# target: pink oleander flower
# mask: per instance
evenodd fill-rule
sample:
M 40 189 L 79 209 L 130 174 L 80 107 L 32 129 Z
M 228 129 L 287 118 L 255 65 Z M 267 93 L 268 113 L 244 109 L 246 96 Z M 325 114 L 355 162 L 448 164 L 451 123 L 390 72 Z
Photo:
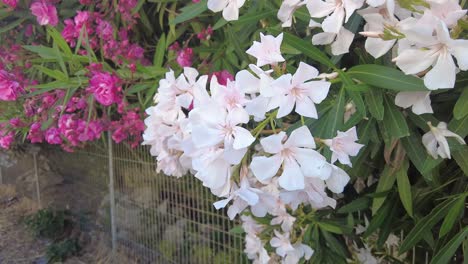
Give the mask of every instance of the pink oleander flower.
M 182 67 L 189 67 L 192 65 L 193 61 L 193 52 L 192 48 L 182 48 L 178 53 L 177 59 L 176 59 L 178 64 Z
M 3 0 L 3 3 L 9 6 L 14 9 L 17 7 L 18 0 Z
M 121 120 L 115 121 L 112 122 L 112 130 L 113 128 L 112 138 L 117 144 L 125 140 L 128 140 L 131 147 L 137 147 L 142 140 L 142 134 L 145 129 L 145 123 L 141 120 L 140 115 L 134 111 L 130 111 L 123 115 Z
M 10 119 L 9 123 L 13 128 L 17 128 L 25 126 L 24 125 L 24 124 L 21 120 L 21 119 L 16 117 L 11 119 Z
M 221 71 L 211 73 L 213 74 L 209 77 L 214 76 L 216 76 L 218 83 L 225 86 L 227 85 L 228 81 L 232 81 L 234 80 L 234 76 L 229 72 L 227 70 L 223 70 Z
M 43 132 L 41 129 L 41 123 L 39 122 L 34 122 L 30 127 L 29 133 L 27 137 L 31 142 L 32 143 L 42 143 L 43 141 Z
M 101 104 L 105 106 L 109 106 L 114 103 L 118 103 L 122 100 L 121 93 L 121 87 L 118 86 L 120 81 L 118 77 L 109 73 L 97 72 L 93 72 L 93 76 L 91 77 L 87 91 L 93 94 L 95 99 Z
M 80 2 L 79 0 L 80 4 L 85 5 L 89 5 L 93 4 L 93 1 L 91 0 L 80 0 Z
M 49 128 L 45 133 L 45 139 L 49 144 L 53 144 L 57 145 L 62 144 L 63 141 L 62 140 L 59 129 L 54 127 L 53 128 Z
M 30 9 L 33 15 L 35 15 L 37 19 L 37 22 L 41 25 L 47 25 L 56 26 L 58 23 L 58 19 L 57 10 L 55 6 L 49 3 L 44 0 L 34 2 L 31 6 Z
M 23 91 L 23 89 L 19 83 L 15 80 L 15 76 L 14 75 L 9 73 L 4 70 L 0 70 L 0 100 L 7 101 L 15 101 L 18 97 Z
M 211 36 L 213 34 L 213 30 L 210 24 L 208 27 L 204 29 L 200 32 L 197 34 L 197 38 L 201 40 L 208 40 Z
M 5 149 L 9 149 L 14 140 L 14 132 L 9 132 L 7 135 L 3 136 L 0 137 L 0 147 Z

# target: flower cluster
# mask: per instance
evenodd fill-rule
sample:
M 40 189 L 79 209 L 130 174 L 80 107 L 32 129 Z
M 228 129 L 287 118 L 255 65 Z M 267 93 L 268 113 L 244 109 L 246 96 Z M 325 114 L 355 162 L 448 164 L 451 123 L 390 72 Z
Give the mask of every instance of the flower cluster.
M 305 125 L 287 132 L 275 128 L 273 124 L 279 120 L 294 116 L 319 118 L 316 108 L 329 94 L 330 83 L 318 78 L 319 72 L 314 67 L 302 62 L 294 74 L 285 73 L 275 78 L 270 70 L 262 70 L 262 66 L 270 65 L 275 68 L 278 63 L 285 61 L 280 51 L 282 35 L 277 37 L 261 35 L 261 41 L 254 43 L 247 53 L 257 58 L 257 65 L 250 65 L 251 71 L 243 70 L 237 73 L 234 79 L 229 78 L 222 85 L 216 76 L 200 76 L 196 69 L 186 67 L 181 75 L 176 78 L 174 71 L 169 71 L 159 84 L 158 93 L 155 98 L 156 105 L 146 110 L 148 117 L 145 121 L 147 127 L 143 136 L 145 144 L 151 146 L 151 154 L 157 157 L 157 169 L 168 175 L 180 177 L 190 172 L 217 196 L 223 198 L 213 205 L 219 209 L 229 205 L 228 214 L 231 219 L 249 210 L 253 217 L 242 216 L 244 228 L 247 232 L 246 245 L 246 255 L 260 263 L 268 263 L 270 256 L 265 249 L 266 242 L 276 249 L 276 255 L 284 259 L 285 263 L 296 263 L 303 257 L 307 259 L 312 255 L 312 248 L 301 243 L 296 234 L 301 227 L 295 225 L 296 211 L 300 205 L 307 205 L 314 209 L 336 206 L 336 201 L 327 191 L 338 194 L 342 192 L 350 178 L 344 170 L 333 164 L 336 160 L 351 167 L 349 156 L 356 156 L 363 145 L 356 143 L 358 138 L 354 127 L 332 139 L 315 139 Z M 252 218 L 271 218 L 271 224 L 275 227 L 271 241 L 261 240 L 263 226 Z M 317 144 L 328 147 L 333 153 L 331 163 L 320 153 Z M 273 135 L 265 136 L 267 126 Z
M 355 38 L 355 34 L 347 28 L 347 23 L 356 12 L 366 21 L 364 31 L 359 33 L 366 37 L 365 50 L 376 59 L 388 53 L 396 45 L 395 56 L 393 60 L 402 71 L 407 74 L 417 74 L 423 76 L 426 87 L 431 90 L 453 88 L 455 84 L 455 77 L 459 70 L 468 71 L 468 60 L 465 55 L 468 51 L 468 40 L 456 39 L 457 34 L 449 35 L 449 30 L 457 27 L 459 20 L 467 13 L 461 7 L 456 0 L 428 1 L 421 1 L 402 6 L 397 1 L 387 0 L 357 0 L 284 0 L 276 16 L 283 22 L 282 27 L 290 27 L 292 24 L 294 12 L 302 6 L 306 6 L 311 18 L 309 27 L 313 29 L 319 28 L 323 31 L 313 35 L 312 40 L 313 45 L 330 45 L 332 54 L 337 55 L 348 53 L 349 49 Z M 243 6 L 245 1 L 228 0 L 224 1 L 210 0 L 207 7 L 215 12 L 223 11 L 223 17 L 227 20 L 237 20 L 239 9 Z
M 138 62 L 147 63 L 144 58 L 144 50 L 140 45 L 133 43 L 129 40 L 129 31 L 125 28 L 120 29 L 117 34 L 114 34 L 117 30 L 113 24 L 102 14 L 98 12 L 84 11 L 77 11 L 76 16 L 72 19 L 66 19 L 64 22 L 65 26 L 62 32 L 63 38 L 69 43 L 71 47 L 75 47 L 79 39 L 87 41 L 82 41 L 81 46 L 82 47 L 89 44 L 90 48 L 94 50 L 100 50 L 103 54 L 105 58 L 110 59 L 115 62 L 121 64 L 125 61 L 132 63 Z M 81 53 L 87 53 L 86 49 L 82 48 Z

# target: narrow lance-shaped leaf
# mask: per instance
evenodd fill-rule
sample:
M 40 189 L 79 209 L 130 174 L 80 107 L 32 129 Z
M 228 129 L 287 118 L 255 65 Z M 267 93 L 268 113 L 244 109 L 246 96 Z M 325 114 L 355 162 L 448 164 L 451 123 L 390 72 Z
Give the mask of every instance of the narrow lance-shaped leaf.
M 409 163 L 406 159 L 403 165 L 396 173 L 397 183 L 400 199 L 405 209 L 410 216 L 413 217 L 413 206 L 411 189 L 411 185 L 408 176 L 408 171 Z
M 185 7 L 181 9 L 182 13 L 177 16 L 172 22 L 171 24 L 174 25 L 181 23 L 196 17 L 201 14 L 207 10 L 208 10 L 207 4 L 207 0 L 203 0 L 198 3 L 193 4 Z
M 466 227 L 463 229 L 448 242 L 444 247 L 440 249 L 436 255 L 433 258 L 430 263 L 433 264 L 440 264 L 453 263 L 451 261 L 456 251 L 464 241 L 466 241 L 468 237 L 468 227 Z
M 369 111 L 374 118 L 380 121 L 383 120 L 384 116 L 384 112 L 383 95 L 381 90 L 377 88 L 373 87 L 371 87 L 371 89 L 366 93 L 365 94 L 365 98 Z
M 410 232 L 400 246 L 399 251 L 400 253 L 404 253 L 416 245 L 423 237 L 424 233 L 428 231 L 444 217 L 452 206 L 455 201 L 454 199 L 448 199 L 437 206 L 426 216 L 418 221 L 416 225 Z
M 385 108 L 385 115 L 383 124 L 386 131 L 390 137 L 396 139 L 408 136 L 410 135 L 408 126 L 405 118 L 402 113 L 390 100 L 386 95 L 384 102 Z
M 414 76 L 410 75 L 405 75 L 404 73 L 397 69 L 385 66 L 372 64 L 368 64 L 364 65 L 358 65 L 353 67 L 347 72 L 350 77 L 360 80 L 360 81 L 368 84 L 374 86 L 391 90 L 400 91 L 426 91 L 428 90 L 425 86 L 422 80 Z
M 453 228 L 456 221 L 460 215 L 462 215 L 465 205 L 465 201 L 466 197 L 465 195 L 461 195 L 456 201 L 451 208 L 444 220 L 440 229 L 439 233 L 439 237 L 441 237 L 445 235 Z

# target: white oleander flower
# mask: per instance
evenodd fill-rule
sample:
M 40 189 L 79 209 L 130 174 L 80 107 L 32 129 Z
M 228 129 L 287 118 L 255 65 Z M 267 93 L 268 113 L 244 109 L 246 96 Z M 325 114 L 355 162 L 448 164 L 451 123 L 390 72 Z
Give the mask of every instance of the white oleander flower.
M 418 45 L 403 49 L 396 58 L 393 59 L 398 67 L 406 74 L 418 74 L 432 67 L 424 76 L 424 84 L 428 89 L 433 90 L 447 88 L 453 88 L 455 84 L 456 76 L 458 69 L 463 70 L 468 70 L 468 40 L 460 39 L 455 40 L 451 38 L 447 26 L 441 21 L 436 19 L 432 16 L 424 15 L 413 28 L 408 29 L 408 32 L 403 31 L 407 37 L 412 35 L 411 41 L 415 41 Z M 436 35 L 433 37 L 433 30 L 427 29 L 432 27 L 434 24 Z M 453 57 L 457 59 L 458 68 L 455 64 Z M 419 34 L 415 33 L 416 31 L 420 32 Z
M 295 11 L 302 6 L 306 5 L 307 0 L 284 0 L 281 5 L 277 15 L 278 19 L 283 22 L 282 27 L 290 27 L 292 23 L 292 18 Z
M 412 110 L 415 114 L 420 115 L 426 113 L 433 113 L 433 110 L 431 106 L 430 91 L 426 92 L 422 91 L 423 92 L 400 92 L 396 95 L 395 100 L 395 105 L 405 108 L 411 107 Z
M 237 20 L 239 17 L 239 9 L 245 4 L 245 0 L 208 0 L 208 8 L 214 12 L 218 12 L 222 11 L 223 18 L 229 21 Z
M 291 191 L 305 189 L 304 177 L 328 178 L 330 172 L 325 169 L 327 163 L 324 157 L 313 149 L 315 148 L 315 142 L 308 128 L 303 126 L 292 132 L 290 136 L 284 144 L 283 141 L 286 137 L 286 133 L 284 132 L 264 138 L 260 142 L 265 152 L 272 154 L 274 155 L 270 157 L 260 156 L 254 157 L 250 166 L 253 173 L 258 180 L 262 182 L 267 180 L 276 175 L 282 164 L 283 166 L 283 171 L 278 181 L 280 186 L 285 189 Z
M 338 160 L 343 164 L 352 167 L 352 165 L 349 156 L 356 156 L 364 145 L 354 142 L 358 140 L 356 129 L 356 127 L 353 127 L 345 132 L 338 131 L 338 135 L 332 139 L 321 140 L 329 147 L 332 152 L 331 163 L 333 163 Z
M 261 67 L 265 65 L 272 64 L 276 64 L 279 62 L 284 62 L 285 60 L 281 54 L 280 48 L 282 43 L 283 37 L 283 32 L 276 37 L 269 35 L 264 35 L 260 32 L 260 38 L 261 38 L 260 42 L 254 41 L 253 45 L 245 52 L 250 55 L 257 58 L 257 66 Z
M 446 137 L 452 137 L 456 139 L 459 143 L 465 145 L 465 141 L 458 135 L 447 129 L 447 125 L 445 122 L 441 122 L 435 127 L 429 122 L 430 131 L 423 135 L 422 140 L 423 144 L 430 155 L 435 159 L 439 158 L 438 157 L 451 159 L 451 155 L 449 146 Z
M 313 81 L 309 81 L 318 77 L 319 72 L 316 68 L 305 63 L 301 62 L 295 74 L 294 75 L 288 74 L 283 75 L 271 83 L 270 91 L 263 93 L 264 96 L 273 98 L 270 104 L 270 108 L 273 109 L 279 107 L 277 118 L 281 118 L 291 113 L 295 106 L 295 112 L 302 116 L 318 119 L 317 111 L 315 105 L 320 103 L 327 97 L 331 83 L 321 80 Z
M 282 257 L 286 257 L 287 252 L 292 251 L 294 250 L 289 237 L 289 233 L 286 233 L 282 234 L 276 230 L 274 230 L 275 236 L 270 240 L 270 244 L 271 246 L 276 248 L 276 254 Z

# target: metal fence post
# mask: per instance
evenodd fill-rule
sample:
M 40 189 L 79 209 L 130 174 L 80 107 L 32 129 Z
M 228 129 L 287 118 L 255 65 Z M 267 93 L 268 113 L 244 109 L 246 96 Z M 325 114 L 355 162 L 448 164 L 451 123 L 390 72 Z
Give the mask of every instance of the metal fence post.
M 37 160 L 37 153 L 33 153 L 34 172 L 35 176 L 36 186 L 36 190 L 37 200 L 39 207 L 39 209 L 42 209 L 41 196 L 40 191 L 40 187 L 38 171 Z
M 117 245 L 116 243 L 117 239 L 116 234 L 115 209 L 115 204 L 114 181 L 114 173 L 113 158 L 112 139 L 112 135 L 110 131 L 109 130 L 108 137 L 108 149 L 109 171 L 108 169 L 109 175 L 109 193 L 110 207 L 111 229 L 112 249 L 112 253 L 114 257 L 115 255 Z

